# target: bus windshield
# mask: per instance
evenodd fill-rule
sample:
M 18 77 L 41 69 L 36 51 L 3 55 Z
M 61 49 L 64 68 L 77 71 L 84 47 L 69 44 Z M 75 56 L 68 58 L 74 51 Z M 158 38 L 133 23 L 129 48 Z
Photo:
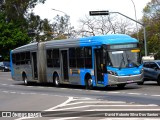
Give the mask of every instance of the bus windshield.
M 125 50 L 123 51 L 109 51 L 109 55 L 111 64 L 112 67 L 119 68 L 127 68 L 138 67 L 140 64 L 140 56 L 139 54 L 141 53 L 137 52 L 131 52 L 131 50 Z

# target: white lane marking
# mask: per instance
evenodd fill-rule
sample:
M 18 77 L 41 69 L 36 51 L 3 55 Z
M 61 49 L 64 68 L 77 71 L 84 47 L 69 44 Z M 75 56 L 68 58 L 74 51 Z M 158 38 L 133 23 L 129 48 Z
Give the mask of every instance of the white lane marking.
M 160 95 L 150 95 L 152 96 L 159 97 Z
M 68 100 L 67 100 L 64 102 L 54 107 L 50 108 L 46 110 L 43 111 L 51 111 L 59 107 L 65 106 L 65 105 L 73 100 L 73 97 L 69 97 Z
M 75 98 L 71 101 L 83 101 L 84 99 L 84 101 L 88 100 L 93 101 L 98 99 L 86 98 L 78 98 L 80 99 Z
M 25 86 L 30 88 L 34 86 Z
M 9 91 L 1 91 L 5 93 L 9 93 Z
M 147 107 L 148 105 L 151 106 L 160 106 L 156 104 L 148 104 Z
M 51 111 L 57 111 L 68 110 L 80 108 L 94 107 L 144 107 L 148 106 L 146 107 L 151 106 L 159 106 L 157 105 L 134 105 L 130 104 L 132 105 L 88 105 L 75 107 L 65 108 L 59 109 L 53 110 L 55 109 L 48 109 Z
M 6 86 L 8 84 L 2 84 L 0 85 Z
M 20 93 L 21 95 L 25 95 L 27 93 Z
M 141 95 L 141 93 L 128 93 L 126 94 L 137 95 Z
M 117 94 L 122 92 L 108 92 L 106 93 L 110 93 Z
M 110 91 L 112 92 L 107 92 L 105 93 L 114 94 L 124 94 L 137 95 L 143 95 L 147 96 L 160 97 L 160 95 L 151 95 L 144 93 L 130 93 L 122 92 L 118 92 Z M 0 83 L 0 85 L 7 86 L 7 85 L 13 87 L 17 86 L 15 85 L 4 84 Z M 52 87 L 36 87 L 39 88 L 43 88 L 41 89 L 48 88 L 54 88 Z M 31 88 L 35 87 L 33 86 L 27 86 L 25 87 Z M 64 89 L 65 90 L 69 88 L 61 88 L 59 89 Z M 100 91 L 92 91 L 95 92 L 102 92 Z M 80 91 L 84 91 L 82 90 L 77 90 Z M 11 80 L 13 79 L 8 79 Z M 104 92 L 105 92 L 105 91 L 104 90 Z
M 77 102 L 64 105 L 67 106 L 79 104 L 86 104 L 84 103 L 91 104 L 100 104 L 107 103 L 107 104 L 111 103 L 115 104 L 118 103 L 123 104 L 121 103 L 125 103 L 127 102 L 117 101 L 80 101 L 82 102 Z
M 67 100 L 64 102 L 54 107 L 50 108 L 46 110 L 43 111 L 51 111 L 52 109 L 52 111 L 57 108 L 60 107 L 64 106 L 68 103 L 73 100 L 73 97 L 69 97 L 68 100 Z M 14 120 L 19 120 L 28 119 L 35 118 L 33 117 L 23 117 L 21 118 L 20 118 Z
M 74 103 L 66 104 L 65 106 L 75 105 L 78 104 L 82 104 L 84 102 L 76 102 Z

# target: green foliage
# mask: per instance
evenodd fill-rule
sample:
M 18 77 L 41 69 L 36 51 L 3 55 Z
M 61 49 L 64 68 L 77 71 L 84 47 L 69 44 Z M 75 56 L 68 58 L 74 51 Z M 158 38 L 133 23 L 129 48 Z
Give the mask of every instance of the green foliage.
M 159 0 L 151 0 L 153 1 L 149 2 L 143 10 L 143 16 L 142 21 L 146 26 L 147 47 L 148 54 L 157 54 L 155 55 L 156 59 L 160 59 L 160 2 L 157 1 Z M 143 28 L 142 28 L 139 33 L 140 37 L 140 40 L 142 44 L 144 44 L 143 41 Z M 142 45 L 142 50 L 144 50 L 144 48 Z
M 0 13 L 0 56 L 1 54 L 4 60 L 9 60 L 9 56 L 10 50 L 14 49 L 15 48 L 25 44 L 29 42 L 30 40 L 30 38 L 28 36 L 26 31 L 23 31 L 18 27 L 11 21 L 10 22 L 6 22 L 5 17 L 6 16 L 2 13 Z
M 0 56 L 1 54 L 4 60 L 9 60 L 9 54 L 10 50 L 28 43 L 31 42 L 38 42 L 42 41 L 51 40 L 55 38 L 58 39 L 62 39 L 67 38 L 65 34 L 70 35 L 69 32 L 66 33 L 66 31 L 72 31 L 71 30 L 69 26 L 69 16 L 65 15 L 65 17 L 59 17 L 61 16 L 56 17 L 56 18 L 53 24 L 49 24 L 51 22 L 46 19 L 42 20 L 39 16 L 31 12 L 34 7 L 39 3 L 43 3 L 47 0 L 5 0 L 5 2 L 0 3 Z M 52 34 L 48 33 L 50 32 L 54 34 Z
M 37 19 L 32 19 L 33 17 L 28 11 L 29 9 L 33 9 L 38 3 L 43 3 L 46 1 L 44 0 L 5 0 L 5 3 L 2 3 L 0 6 L 0 56 L 1 54 L 4 60 L 9 60 L 9 54 L 10 50 L 28 43 L 32 40 L 31 39 L 28 35 L 28 31 L 31 23 L 35 23 L 37 20 Z M 34 28 L 40 25 L 38 23 L 32 28 Z M 34 16 L 34 18 L 36 18 L 41 19 L 37 17 L 39 16 Z M 32 17 L 31 19 L 29 18 Z

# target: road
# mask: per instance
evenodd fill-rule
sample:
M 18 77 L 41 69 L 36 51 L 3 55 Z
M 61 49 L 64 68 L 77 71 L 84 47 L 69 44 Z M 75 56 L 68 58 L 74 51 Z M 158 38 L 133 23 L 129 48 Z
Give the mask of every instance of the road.
M 80 86 L 62 86 L 59 88 L 54 87 L 50 84 L 33 84 L 25 86 L 22 81 L 14 81 L 11 79 L 10 72 L 0 72 L 0 111 L 19 111 L 17 112 L 32 111 L 42 112 L 42 118 L 26 118 L 22 115 L 18 117 L 15 114 L 14 116 L 16 120 L 29 119 L 48 119 L 52 120 L 57 119 L 57 120 L 68 119 L 80 119 L 78 120 L 85 119 L 82 117 L 87 117 L 87 120 L 93 119 L 97 119 L 101 120 L 106 119 L 105 116 L 106 115 L 108 119 L 122 119 L 120 118 L 113 118 L 116 112 L 134 112 L 133 118 L 138 119 L 136 115 L 140 112 L 148 111 L 149 112 L 160 111 L 160 86 L 157 85 L 156 82 L 146 82 L 144 85 L 140 86 L 136 84 L 130 84 L 126 86 L 123 90 L 113 86 L 105 88 L 96 88 L 93 90 L 87 90 Z M 152 113 L 149 118 L 145 116 L 138 118 L 141 119 L 147 119 L 149 120 L 154 117 L 154 119 L 160 119 L 160 117 L 155 117 Z M 127 119 L 128 114 L 121 114 L 126 115 L 125 118 Z M 6 119 L 14 119 L 12 118 L 6 117 Z M 110 111 L 112 113 L 107 113 Z M 48 111 L 50 112 L 43 112 Z M 145 113 L 142 114 L 146 115 Z M 138 113 L 135 112 L 138 111 Z M 63 118 L 66 117 L 68 118 Z

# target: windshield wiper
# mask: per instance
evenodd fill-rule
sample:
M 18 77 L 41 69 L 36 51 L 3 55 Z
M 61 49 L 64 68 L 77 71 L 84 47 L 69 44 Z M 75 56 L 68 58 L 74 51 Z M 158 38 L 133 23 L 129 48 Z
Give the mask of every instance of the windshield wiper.
M 123 54 L 122 53 L 122 57 L 121 62 L 119 68 L 120 70 L 122 66 L 122 63 L 126 64 L 125 63 L 125 62 Z

